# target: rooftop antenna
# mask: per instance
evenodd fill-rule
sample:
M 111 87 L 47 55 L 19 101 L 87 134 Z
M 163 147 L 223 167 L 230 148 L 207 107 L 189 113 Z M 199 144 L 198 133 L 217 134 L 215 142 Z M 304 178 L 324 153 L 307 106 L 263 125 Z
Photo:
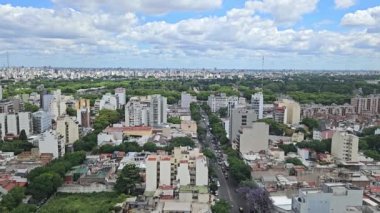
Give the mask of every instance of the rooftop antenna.
M 9 69 L 10 65 L 9 58 L 9 53 L 7 50 L 6 54 L 7 60 L 7 66 Z
M 262 83 L 261 89 L 263 89 L 263 81 L 264 67 L 265 58 L 266 57 L 262 56 L 262 62 L 261 66 L 262 76 L 261 75 L 262 79 L 260 80 L 262 80 L 261 84 Z

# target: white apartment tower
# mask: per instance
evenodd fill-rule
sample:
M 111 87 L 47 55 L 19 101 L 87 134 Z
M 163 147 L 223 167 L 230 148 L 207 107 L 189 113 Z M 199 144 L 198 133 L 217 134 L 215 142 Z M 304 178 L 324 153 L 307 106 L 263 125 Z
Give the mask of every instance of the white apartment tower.
M 195 97 L 191 95 L 186 92 L 182 92 L 181 95 L 181 108 L 186 108 L 186 109 L 190 108 L 190 104 L 196 100 L 196 98 Z
M 251 124 L 257 120 L 257 115 L 255 111 L 250 109 L 249 110 L 244 108 L 241 108 L 237 109 L 233 109 L 230 117 L 229 128 L 229 137 L 231 144 L 237 138 L 238 134 L 242 127 L 247 126 L 251 126 Z
M 262 119 L 263 118 L 263 114 L 264 100 L 263 93 L 261 92 L 257 92 L 251 96 L 251 101 L 252 109 L 255 110 L 256 114 L 258 115 L 258 119 Z
M 159 126 L 159 125 L 167 123 L 167 98 L 160 95 L 152 95 L 151 97 L 151 101 L 149 115 L 149 120 L 150 126 Z
M 262 151 L 266 151 L 268 150 L 269 142 L 269 125 L 263 122 L 256 122 L 254 123 L 253 123 L 249 126 L 242 127 L 237 138 L 235 139 L 234 144 L 236 145 L 236 149 L 241 153 L 243 154 L 250 153 L 256 153 Z
M 56 158 L 63 157 L 65 153 L 65 142 L 63 136 L 60 135 L 53 131 L 47 131 L 41 134 L 40 134 L 38 138 L 36 138 L 36 143 L 38 143 L 39 152 L 42 153 L 49 153 L 53 154 L 53 157 Z
M 126 92 L 125 88 L 116 88 L 115 91 L 115 95 L 117 99 L 118 104 L 118 108 L 122 108 L 126 103 Z
M 52 120 L 50 114 L 40 109 L 39 111 L 35 112 L 32 114 L 33 122 L 33 132 L 37 134 L 42 133 L 52 128 Z
M 331 149 L 331 154 L 336 158 L 341 161 L 348 162 L 357 162 L 358 160 L 358 151 L 359 139 L 356 135 L 350 134 L 344 131 L 336 131 L 333 136 L 332 138 Z
M 12 134 L 16 136 L 20 134 L 22 130 L 25 130 L 26 135 L 28 136 L 32 134 L 33 128 L 32 117 L 30 112 L 18 112 L 20 113 L 12 114 L 0 113 L 0 138 L 3 139 L 6 134 Z

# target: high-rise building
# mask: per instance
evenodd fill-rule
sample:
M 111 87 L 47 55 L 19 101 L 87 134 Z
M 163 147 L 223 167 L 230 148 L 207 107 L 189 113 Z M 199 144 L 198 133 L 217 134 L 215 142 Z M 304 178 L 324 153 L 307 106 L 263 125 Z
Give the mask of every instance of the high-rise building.
M 264 99 L 263 94 L 262 92 L 258 92 L 254 94 L 253 94 L 251 98 L 251 101 L 252 109 L 255 110 L 256 114 L 258 115 L 258 119 L 262 119 L 263 117 Z
M 233 143 L 237 137 L 240 129 L 245 126 L 249 126 L 254 122 L 257 120 L 257 115 L 254 110 L 241 108 L 242 109 L 233 109 L 230 117 L 229 128 L 229 138 L 231 143 Z
M 338 161 L 351 162 L 357 162 L 358 160 L 358 153 L 359 139 L 356 135 L 350 134 L 344 131 L 336 131 L 333 135 L 332 139 L 331 148 L 331 153 Z
M 20 112 L 15 114 L 10 114 L 0 113 L 0 137 L 3 138 L 7 134 L 12 134 L 16 136 L 20 134 L 23 129 L 28 137 L 32 133 L 33 127 L 31 113 L 29 112 Z
M 160 95 L 152 95 L 150 96 L 132 97 L 126 105 L 125 108 L 125 126 L 158 126 L 167 123 L 167 98 Z
M 196 101 L 196 97 L 195 97 L 191 95 L 186 92 L 182 92 L 181 95 L 181 108 L 186 108 L 186 109 L 190 108 L 190 105 L 191 103 Z
M 90 100 L 88 99 L 80 99 L 76 101 L 75 106 L 75 107 L 77 111 L 77 120 L 80 126 L 87 128 L 91 127 L 90 114 L 91 114 L 90 105 Z
M 289 125 L 294 125 L 299 123 L 300 121 L 301 108 L 299 104 L 299 103 L 296 102 L 292 100 L 287 99 L 283 99 L 274 103 L 274 107 L 273 116 L 275 121 L 280 122 Z
M 23 104 L 21 100 L 19 99 L 15 99 L 9 100 L 3 99 L 5 100 L 0 100 L 0 113 L 17 113 L 23 110 Z
M 65 153 L 65 142 L 63 136 L 51 130 L 50 131 L 46 131 L 38 136 L 39 137 L 35 138 L 33 143 L 38 143 L 38 146 L 40 154 L 45 153 L 49 153 L 53 154 L 53 157 L 56 158 L 63 157 Z
M 360 115 L 376 115 L 380 114 L 380 95 L 372 95 L 374 94 L 365 97 L 359 96 L 357 96 L 352 98 L 351 100 L 351 104 L 354 108 L 355 112 Z
M 1 84 L 0 87 L 0 102 L 3 98 L 3 90 Z
M 167 123 L 167 98 L 160 95 L 152 95 L 151 98 L 151 100 L 149 112 L 149 122 L 150 126 L 158 126 Z
M 269 125 L 263 122 L 255 122 L 248 126 L 243 126 L 239 132 L 234 142 L 236 149 L 240 151 L 239 152 L 243 154 L 250 153 L 256 153 L 262 151 L 266 151 L 268 150 L 269 142 Z
M 33 131 L 35 134 L 39 134 L 44 132 L 52 128 L 52 120 L 50 114 L 40 109 L 39 111 L 35 112 L 32 114 L 33 122 Z
M 292 212 L 299 213 L 318 213 L 327 212 L 332 213 L 355 212 L 362 212 L 357 210 L 355 211 L 351 210 L 355 207 L 361 207 L 363 204 L 363 189 L 344 183 L 324 183 L 321 188 L 307 188 L 299 189 L 298 195 L 292 198 Z
M 99 110 L 106 109 L 112 110 L 116 110 L 118 107 L 118 102 L 116 96 L 109 93 L 103 95 L 101 100 L 100 101 L 99 106 Z
M 56 131 L 63 136 L 64 141 L 66 145 L 71 145 L 76 141 L 79 139 L 79 127 L 78 123 L 68 116 L 62 116 L 57 119 L 57 126 Z
M 146 162 L 146 191 L 155 191 L 160 186 L 172 186 L 177 185 L 182 186 L 186 186 L 190 185 L 195 186 L 208 186 L 208 173 L 207 158 L 200 152 L 198 148 L 192 149 L 188 147 L 175 147 L 171 156 L 165 155 L 151 155 L 147 157 Z
M 115 91 L 115 95 L 117 99 L 118 107 L 118 108 L 122 108 L 126 103 L 126 89 L 124 88 L 116 88 Z

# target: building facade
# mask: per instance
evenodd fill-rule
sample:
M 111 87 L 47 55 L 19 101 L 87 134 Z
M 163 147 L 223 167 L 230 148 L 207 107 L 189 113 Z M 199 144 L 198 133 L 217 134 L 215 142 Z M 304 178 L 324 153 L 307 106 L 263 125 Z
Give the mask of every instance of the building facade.
M 256 153 L 262 151 L 267 151 L 269 146 L 269 125 L 263 122 L 255 122 L 248 126 L 243 126 L 239 132 L 238 136 L 237 137 L 234 141 L 235 146 L 238 151 L 243 154 L 250 153 Z
M 45 153 L 49 153 L 53 154 L 53 157 L 56 158 L 63 157 L 65 153 L 65 143 L 64 139 L 62 135 L 58 134 L 54 131 L 45 131 L 45 132 L 41 134 L 37 137 L 33 143 L 38 143 L 39 150 L 40 154 Z
M 324 212 L 335 213 L 349 212 L 350 207 L 361 207 L 363 200 L 363 190 L 359 188 L 344 184 L 345 183 L 326 183 L 320 188 L 300 189 L 297 196 L 293 197 L 292 202 L 292 208 L 293 212 L 298 213 L 320 213 Z
M 146 160 L 146 191 L 156 191 L 157 188 L 161 186 L 177 186 L 175 185 L 184 186 L 208 186 L 208 173 L 207 158 L 200 152 L 198 148 L 191 149 L 188 147 L 175 147 L 172 155 L 149 155 Z
M 337 131 L 333 134 L 332 138 L 331 149 L 331 154 L 340 161 L 349 162 L 357 162 L 358 160 L 358 152 L 359 138 L 356 136 L 343 131 Z
M 33 122 L 33 131 L 35 134 L 39 134 L 44 132 L 52 128 L 52 120 L 50 114 L 42 110 L 38 110 L 40 111 L 35 112 L 32 114 Z
M 264 99 L 262 91 L 257 93 L 253 94 L 251 98 L 251 104 L 253 111 L 254 109 L 257 115 L 258 115 L 258 119 L 262 119 L 263 117 L 264 103 Z
M 79 127 L 78 123 L 71 118 L 67 116 L 61 116 L 63 117 L 59 117 L 57 121 L 57 127 L 56 129 L 57 133 L 58 133 L 63 136 L 63 139 L 66 145 L 72 145 L 75 141 L 79 140 Z
M 238 133 L 241 128 L 245 126 L 249 126 L 254 122 L 257 120 L 257 115 L 255 111 L 242 108 L 240 109 L 233 109 L 230 117 L 229 126 L 229 137 L 231 144 L 237 137 Z
M 118 107 L 118 108 L 122 108 L 126 103 L 126 89 L 124 88 L 116 88 L 115 91 L 115 95 L 117 99 Z
M 186 92 L 182 92 L 181 95 L 181 108 L 189 109 L 191 103 L 196 101 L 196 97 L 195 97 L 191 95 Z
M 33 126 L 32 117 L 30 112 L 21 112 L 14 114 L 10 114 L 0 113 L 0 136 L 2 140 L 4 138 L 6 134 L 11 134 L 17 136 L 21 133 L 22 130 L 24 130 L 27 136 L 31 135 L 33 132 Z
M 283 100 L 276 101 L 274 104 L 273 117 L 275 121 L 283 123 L 289 125 L 294 125 L 299 123 L 300 121 L 301 109 L 300 104 L 292 100 L 286 99 L 281 99 Z
M 376 115 L 380 114 L 380 95 L 376 95 L 372 94 L 373 95 L 365 96 L 366 97 L 360 96 L 356 96 L 351 99 L 351 105 L 353 106 L 356 113 L 356 114 L 363 115 Z

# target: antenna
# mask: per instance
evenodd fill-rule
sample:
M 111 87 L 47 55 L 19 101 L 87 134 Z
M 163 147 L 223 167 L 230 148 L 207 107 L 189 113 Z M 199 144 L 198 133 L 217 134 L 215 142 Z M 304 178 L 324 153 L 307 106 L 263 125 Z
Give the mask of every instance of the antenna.
M 261 75 L 262 79 L 261 80 L 263 81 L 261 82 L 262 84 L 261 88 L 263 89 L 263 82 L 264 68 L 265 57 L 263 55 L 262 58 L 262 62 L 261 67 L 262 77 Z
M 9 58 L 9 53 L 7 50 L 6 54 L 7 60 L 7 66 L 9 69 L 10 65 Z

